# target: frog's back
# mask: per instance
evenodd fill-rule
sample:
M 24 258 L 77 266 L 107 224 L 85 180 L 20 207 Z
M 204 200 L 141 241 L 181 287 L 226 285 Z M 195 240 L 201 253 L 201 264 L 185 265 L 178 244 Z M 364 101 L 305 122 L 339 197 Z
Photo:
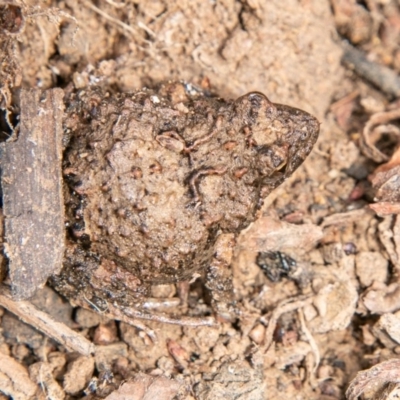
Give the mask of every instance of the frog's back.
M 204 267 L 212 256 L 214 243 L 221 232 L 238 232 L 252 221 L 263 197 L 286 177 L 284 170 L 289 163 L 290 151 L 281 127 L 288 123 L 287 108 L 281 112 L 261 94 L 249 95 L 234 102 L 226 102 L 220 99 L 193 92 L 180 82 L 163 85 L 159 91 L 144 90 L 131 94 L 108 95 L 98 87 L 70 94 L 65 122 L 66 129 L 71 138 L 64 156 L 65 193 L 69 227 L 69 241 L 80 248 L 122 267 L 142 280 L 152 283 L 174 282 L 190 278 L 194 272 Z

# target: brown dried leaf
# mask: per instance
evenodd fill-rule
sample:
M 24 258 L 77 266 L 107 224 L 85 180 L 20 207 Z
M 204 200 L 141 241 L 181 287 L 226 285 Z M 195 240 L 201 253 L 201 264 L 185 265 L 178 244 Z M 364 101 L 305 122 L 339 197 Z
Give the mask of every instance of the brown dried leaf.
M 390 160 L 386 163 L 378 167 L 375 171 L 369 178 L 375 191 L 375 199 L 382 202 L 400 202 L 400 146 L 393 154 Z
M 255 221 L 249 228 L 242 232 L 238 241 L 238 247 L 254 252 L 261 251 L 280 251 L 287 252 L 294 249 L 298 252 L 305 253 L 313 248 L 318 241 L 322 239 L 323 235 L 322 227 L 312 224 L 308 224 L 296 225 L 285 222 L 270 216 L 264 216 Z
M 346 392 L 346 396 L 348 400 L 356 400 L 364 391 L 369 390 L 380 389 L 383 384 L 387 382 L 400 382 L 400 359 L 392 359 L 376 365 L 373 367 L 367 370 L 359 372 L 350 384 Z
M 381 151 L 377 146 L 378 142 L 382 140 L 385 137 L 389 136 L 392 141 L 396 143 L 396 147 L 398 147 L 400 142 L 400 130 L 397 126 L 387 123 L 400 118 L 400 109 L 396 109 L 391 111 L 381 112 L 372 115 L 371 117 L 365 125 L 363 131 L 360 143 L 361 149 L 365 155 L 377 163 L 386 162 L 389 160 L 389 156 Z

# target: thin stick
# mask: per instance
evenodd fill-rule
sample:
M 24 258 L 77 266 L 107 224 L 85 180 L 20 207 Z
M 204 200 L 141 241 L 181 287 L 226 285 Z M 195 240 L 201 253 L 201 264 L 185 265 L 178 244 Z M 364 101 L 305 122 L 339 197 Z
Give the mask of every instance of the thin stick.
M 160 314 L 142 312 L 132 307 L 116 307 L 109 303 L 107 304 L 107 310 L 101 311 L 101 315 L 111 319 L 115 319 L 138 327 L 137 319 L 160 322 L 175 325 L 193 327 L 207 326 L 212 327 L 218 326 L 217 321 L 212 317 L 195 318 L 189 317 L 183 317 L 185 316 L 175 318 Z M 85 302 L 78 299 L 73 299 L 73 304 L 87 309 L 91 309 Z
M 311 371 L 314 376 L 319 365 L 321 359 L 319 349 L 317 344 L 314 338 L 306 325 L 303 310 L 298 308 L 298 312 L 301 328 L 309 343 L 314 354 L 315 361 L 314 359 L 315 364 L 312 371 Z
M 384 93 L 392 97 L 396 97 L 400 96 L 400 79 L 394 70 L 374 62 L 368 60 L 364 52 L 361 51 L 347 43 L 343 43 L 344 52 L 343 55 L 342 60 L 348 67 L 353 68 L 355 72 L 360 76 L 376 86 Z
M 136 35 L 137 31 L 135 29 L 121 21 L 111 16 L 94 5 L 87 1 L 85 1 L 85 5 L 100 15 L 107 20 L 117 25 L 123 29 L 123 30 L 132 34 L 132 35 Z
M 76 351 L 83 355 L 88 356 L 95 352 L 95 345 L 78 333 L 69 328 L 62 323 L 56 321 L 49 315 L 37 309 L 37 308 L 27 301 L 14 301 L 11 296 L 9 288 L 4 285 L 0 285 L 0 305 L 9 311 L 14 314 L 24 322 L 60 343 L 70 351 Z
M 277 322 L 281 315 L 285 313 L 294 311 L 312 303 L 313 297 L 304 298 L 304 295 L 299 297 L 287 300 L 285 300 L 275 308 L 271 315 L 268 322 L 268 326 L 265 335 L 265 344 L 263 347 L 266 353 L 273 341 L 273 334 L 275 330 Z

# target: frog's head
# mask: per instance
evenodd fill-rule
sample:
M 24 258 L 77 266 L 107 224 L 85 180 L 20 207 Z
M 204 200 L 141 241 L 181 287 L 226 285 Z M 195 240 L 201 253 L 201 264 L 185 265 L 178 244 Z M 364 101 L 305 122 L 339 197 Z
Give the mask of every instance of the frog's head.
M 288 106 L 270 102 L 266 96 L 258 92 L 253 92 L 241 97 L 235 102 L 245 124 L 249 144 L 253 147 L 255 155 L 254 160 L 254 167 L 260 172 L 263 197 L 265 196 L 295 171 L 307 157 L 318 137 L 320 125 L 317 119 L 308 113 L 299 109 Z

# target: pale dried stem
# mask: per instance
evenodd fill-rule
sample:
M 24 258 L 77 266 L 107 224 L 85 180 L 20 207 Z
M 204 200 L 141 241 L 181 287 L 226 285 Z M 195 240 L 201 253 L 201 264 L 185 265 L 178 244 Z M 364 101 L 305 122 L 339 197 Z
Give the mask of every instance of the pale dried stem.
M 313 297 L 304 298 L 304 296 L 294 298 L 284 301 L 277 306 L 272 313 L 269 319 L 268 324 L 265 335 L 265 343 L 263 347 L 265 353 L 267 352 L 273 341 L 273 336 L 277 323 L 279 319 L 283 314 L 297 310 L 306 306 L 312 303 Z
M 153 321 L 175 325 L 191 327 L 195 327 L 206 326 L 213 327 L 218 325 L 215 319 L 212 317 L 195 318 L 182 316 L 183 317 L 176 318 L 170 317 L 166 315 L 156 314 L 150 314 L 142 312 L 133 308 L 124 307 L 120 309 L 111 305 L 110 304 L 108 309 L 111 316 L 114 316 L 114 318 L 131 324 L 132 318 Z
M 302 309 L 298 309 L 298 313 L 301 327 L 303 332 L 307 339 L 313 352 L 314 356 L 314 362 L 315 362 L 312 373 L 315 374 L 318 367 L 321 359 L 319 349 L 315 340 L 311 333 L 306 325 L 303 311 Z
M 60 343 L 70 351 L 78 352 L 83 355 L 88 356 L 95 352 L 95 345 L 78 333 L 69 328 L 64 324 L 56 321 L 46 313 L 39 310 L 28 301 L 13 301 L 9 288 L 4 285 L 0 285 L 0 305 L 15 315 L 27 324 L 31 326 Z

